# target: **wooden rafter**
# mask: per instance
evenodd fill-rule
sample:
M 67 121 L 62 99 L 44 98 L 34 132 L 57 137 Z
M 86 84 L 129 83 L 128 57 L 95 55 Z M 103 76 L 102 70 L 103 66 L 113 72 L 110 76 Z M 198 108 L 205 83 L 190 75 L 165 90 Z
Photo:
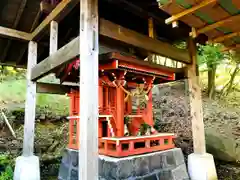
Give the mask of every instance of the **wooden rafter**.
M 35 18 L 31 27 L 30 32 L 34 32 L 33 31 L 36 27 L 41 14 L 41 11 L 40 8 L 36 16 L 35 17 Z M 24 55 L 27 50 L 27 45 L 26 47 L 21 49 L 19 55 L 19 56 L 16 61 L 16 64 L 20 64 L 21 60 L 22 60 Z
M 222 36 L 216 38 L 208 41 L 210 43 L 219 43 L 232 38 L 238 36 L 240 36 L 240 31 L 239 31 L 237 32 L 236 32 Z
M 240 48 L 240 44 L 234 44 L 236 45 L 229 46 L 222 49 L 221 51 L 224 52 L 232 50 L 235 50 Z
M 239 20 L 240 19 L 240 15 L 238 14 L 239 15 L 232 16 L 225 19 L 217 22 L 213 24 L 205 26 L 206 27 L 201 28 L 196 30 L 196 34 L 195 36 L 198 36 L 199 34 L 203 34 L 209 31 L 217 28 L 227 23 Z M 190 32 L 190 36 L 194 37 L 195 39 L 194 35 L 194 33 L 192 32 Z
M 151 17 L 155 20 L 154 21 L 161 24 L 164 23 L 164 19 L 159 16 L 158 16 L 151 12 L 149 12 L 136 5 L 128 0 L 104 0 L 107 1 L 109 3 L 113 3 L 117 5 L 119 5 L 119 1 L 122 4 L 124 4 L 124 9 L 127 11 L 137 15 L 138 16 L 145 18 L 147 18 Z
M 25 33 L 27 32 L 20 31 L 13 29 L 0 26 L 0 36 L 14 38 L 12 39 L 17 39 L 29 41 L 31 40 L 31 34 L 29 33 Z
M 12 27 L 14 29 L 16 29 L 19 23 L 20 19 L 21 18 L 27 3 L 27 0 L 22 0 L 18 11 L 16 17 L 16 18 Z M 10 40 L 8 40 L 3 52 L 3 53 L 0 59 L 1 62 L 5 62 L 7 54 L 12 43 L 12 41 Z
M 58 22 L 68 14 L 79 2 L 79 0 L 63 0 L 65 1 L 61 1 L 53 10 L 43 21 L 32 33 L 31 39 L 34 40 L 35 40 L 39 39 L 39 35 L 40 37 L 42 33 L 43 35 L 45 30 L 46 31 L 50 24 L 53 20 L 57 22 Z
M 38 27 L 36 27 L 38 19 L 39 19 L 41 12 L 41 7 L 43 11 L 44 10 L 50 10 L 50 8 L 45 4 L 41 6 L 40 7 L 37 15 L 32 26 L 31 31 L 32 32 L 31 36 L 31 40 L 36 40 L 36 39 L 40 40 L 41 37 L 40 36 L 44 34 L 46 31 L 48 26 L 50 26 L 51 21 L 56 20 L 54 21 L 58 22 L 66 16 L 79 2 L 79 0 L 65 0 L 61 2 L 60 2 L 45 19 Z M 16 62 L 18 64 L 19 64 L 23 57 L 27 49 L 28 48 L 26 48 L 22 50 L 19 57 Z M 61 12 L 64 11 L 64 13 Z M 36 28 L 35 30 L 33 29 Z
M 197 5 L 196 5 L 191 8 L 187 9 L 184 11 L 177 14 L 173 15 L 169 18 L 165 20 L 166 25 L 167 24 L 171 24 L 178 21 L 179 20 L 183 17 L 187 15 L 191 14 L 209 5 L 213 4 L 217 2 L 217 0 L 205 0 L 203 1 Z

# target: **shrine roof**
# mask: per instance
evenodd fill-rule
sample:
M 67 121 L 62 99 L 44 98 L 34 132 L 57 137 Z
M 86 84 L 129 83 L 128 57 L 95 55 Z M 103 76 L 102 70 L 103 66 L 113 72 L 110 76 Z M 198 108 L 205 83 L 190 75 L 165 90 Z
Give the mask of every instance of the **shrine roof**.
M 141 83 L 143 77 L 155 77 L 154 84 L 159 84 L 165 82 L 173 81 L 175 80 L 182 79 L 184 75 L 184 68 L 176 68 L 168 67 L 156 64 L 138 59 L 132 56 L 126 55 L 116 52 L 111 52 L 113 53 L 108 53 L 100 55 L 99 66 L 99 76 L 109 76 L 110 79 L 114 80 L 112 74 L 118 74 L 121 72 L 126 72 L 125 79 L 129 82 L 134 82 Z M 69 64 L 61 68 L 56 71 L 56 77 L 60 79 L 61 82 L 79 82 L 79 76 L 80 60 L 76 58 L 76 60 Z
M 240 19 L 240 0 L 173 0 L 158 0 L 160 8 L 171 16 L 165 20 L 166 24 L 170 24 L 173 22 L 181 21 L 193 28 L 190 34 L 191 36 L 196 37 L 202 34 L 207 36 L 209 42 L 218 43 L 222 43 L 226 46 L 225 50 L 235 49 L 239 47 L 240 39 L 240 27 L 239 23 Z

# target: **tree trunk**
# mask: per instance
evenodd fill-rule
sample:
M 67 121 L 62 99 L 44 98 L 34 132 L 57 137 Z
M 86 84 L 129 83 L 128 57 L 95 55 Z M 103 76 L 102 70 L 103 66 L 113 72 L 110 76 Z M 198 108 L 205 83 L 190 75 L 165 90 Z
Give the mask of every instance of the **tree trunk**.
M 237 64 L 232 74 L 231 73 L 231 77 L 229 81 L 224 88 L 225 89 L 227 90 L 225 92 L 223 89 L 222 95 L 225 95 L 226 96 L 231 92 L 235 78 L 238 73 L 240 69 L 239 68 L 239 64 Z
M 213 65 L 208 64 L 208 97 L 211 99 L 213 99 L 215 95 L 215 81 L 216 71 L 217 65 L 213 64 Z

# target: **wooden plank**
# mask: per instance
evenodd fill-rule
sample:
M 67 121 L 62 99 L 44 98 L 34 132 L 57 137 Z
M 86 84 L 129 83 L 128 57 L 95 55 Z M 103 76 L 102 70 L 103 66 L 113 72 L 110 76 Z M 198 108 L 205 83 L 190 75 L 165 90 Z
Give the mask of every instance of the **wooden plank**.
M 34 149 L 35 120 L 36 100 L 36 82 L 31 81 L 31 70 L 37 63 L 37 43 L 32 41 L 29 42 L 28 56 L 27 75 L 26 74 L 27 84 L 27 91 L 25 105 L 24 133 L 23 148 L 23 156 L 29 156 L 33 155 Z
M 171 44 L 154 39 L 144 35 L 132 30 L 126 28 L 103 19 L 100 19 L 100 35 L 113 39 L 123 42 L 148 51 L 154 53 L 174 59 L 174 60 L 186 63 L 191 63 L 188 52 L 187 50 L 184 50 L 173 47 Z
M 236 16 L 232 16 L 225 19 L 217 22 L 213 24 L 209 25 L 206 26 L 197 30 L 196 29 L 196 33 L 197 35 L 205 33 L 208 31 L 213 30 L 211 29 L 215 29 L 228 23 L 238 21 L 240 19 L 240 15 L 234 15 Z M 192 36 L 193 35 L 191 31 L 190 36 Z
M 222 36 L 216 38 L 208 41 L 210 42 L 208 43 L 219 43 L 232 38 L 238 36 L 240 36 L 240 31 L 236 32 Z
M 22 0 L 16 16 L 15 20 L 13 24 L 12 29 L 16 29 L 19 23 L 20 19 L 22 16 L 22 15 L 27 3 L 27 0 Z M 10 40 L 8 40 L 1 57 L 0 56 L 0 61 L 5 62 L 9 49 L 12 43 L 12 41 Z
M 181 21 L 185 23 L 191 27 L 197 28 L 201 28 L 205 26 L 206 26 L 207 23 L 202 20 L 194 14 L 189 14 L 181 18 Z M 160 8 L 169 14 L 171 14 L 169 15 L 178 14 L 186 10 L 181 6 L 175 3 L 170 3 L 169 5 L 163 6 Z M 210 32 L 206 32 L 206 35 L 211 38 L 214 37 L 221 35 L 222 34 L 218 31 L 214 29 Z
M 79 0 L 63 0 L 65 1 L 61 1 L 54 9 L 42 22 L 32 33 L 31 39 L 34 40 L 38 40 L 40 39 L 42 34 L 46 31 L 50 24 L 53 20 L 57 22 L 58 22 L 66 16 L 79 2 Z
M 4 37 L 8 37 L 10 38 L 23 40 L 30 41 L 31 39 L 31 34 L 29 33 L 25 33 L 27 32 L 20 31 L 13 29 L 0 26 L 0 36 Z
M 190 38 L 188 46 L 189 46 L 190 57 L 192 57 L 192 62 L 194 62 L 190 65 L 187 65 L 188 89 L 189 88 L 190 108 L 191 113 L 192 131 L 193 139 L 194 153 L 202 154 L 206 153 L 205 136 L 204 130 L 203 115 L 202 103 L 201 90 L 199 83 L 199 77 L 197 77 L 196 65 L 197 61 L 197 54 L 196 43 L 192 40 L 194 39 Z
M 50 27 L 50 49 L 49 54 L 51 55 L 57 51 L 58 47 L 58 23 L 56 21 L 52 21 Z
M 39 79 L 52 72 L 59 67 L 69 62 L 79 54 L 79 37 L 77 37 L 66 45 L 58 50 L 58 51 L 51 55 L 47 58 L 32 68 L 32 74 L 31 78 L 34 82 L 35 81 Z
M 240 44 L 236 44 L 231 46 L 225 47 L 220 51 L 224 52 L 232 50 L 235 50 L 240 48 Z
M 167 24 L 170 24 L 174 22 L 179 20 L 180 19 L 185 16 L 193 13 L 207 6 L 217 2 L 217 0 L 205 0 L 203 1 L 197 5 L 192 7 L 192 8 L 187 9 L 182 12 L 179 13 L 171 16 L 171 17 L 165 20 L 166 25 Z
M 24 47 L 21 49 L 19 54 L 20 54 L 16 61 L 16 64 L 20 64 L 22 59 L 23 59 L 23 57 L 26 51 L 27 51 L 27 47 L 28 46 Z M 36 27 L 41 14 L 41 11 L 39 10 L 35 18 L 31 27 L 30 32 L 32 32 Z
M 78 170 L 79 174 L 78 178 L 84 180 L 94 180 L 99 178 L 98 171 L 98 84 L 99 44 L 99 38 L 98 5 L 98 0 L 80 0 L 80 38 L 80 57 L 81 61 L 80 72 L 80 119 L 80 137 L 78 137 L 80 145 L 79 162 L 79 168 Z
M 138 47 L 143 49 L 147 49 L 148 51 L 163 55 L 174 59 L 175 57 L 179 61 L 187 63 L 190 63 L 190 59 L 187 51 L 178 49 L 167 43 L 156 40 L 131 30 L 124 28 L 109 21 L 101 19 L 100 32 L 101 35 Z M 32 80 L 36 80 L 41 78 L 46 75 L 52 72 L 57 68 L 71 61 L 71 59 L 77 56 L 79 52 L 78 50 L 79 44 L 77 38 L 75 39 L 63 47 L 58 51 L 35 66 L 32 71 Z
M 79 89 L 79 86 L 75 86 L 63 85 L 58 84 L 46 83 L 37 82 L 37 93 L 51 94 L 55 94 L 64 95 L 67 93 L 69 93 L 71 89 Z

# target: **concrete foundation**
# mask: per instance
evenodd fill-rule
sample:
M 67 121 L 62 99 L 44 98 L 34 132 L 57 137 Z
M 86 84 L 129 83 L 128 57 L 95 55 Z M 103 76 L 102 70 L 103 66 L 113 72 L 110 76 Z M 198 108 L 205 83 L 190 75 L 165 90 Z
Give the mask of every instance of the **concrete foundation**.
M 99 155 L 99 179 L 102 180 L 189 180 L 189 178 L 181 149 L 176 148 L 170 150 L 157 152 L 141 155 L 122 158 L 116 158 L 105 156 Z M 67 149 L 65 150 L 59 172 L 58 180 L 78 180 L 78 151 Z
M 27 157 L 21 156 L 19 157 L 17 157 L 16 162 L 14 173 L 14 180 L 40 180 L 40 173 L 39 158 L 36 156 L 31 156 Z
M 193 154 L 195 153 L 188 155 L 188 166 L 189 174 L 191 178 L 191 180 L 215 180 L 219 179 L 217 177 L 216 169 L 213 156 L 212 155 L 207 153 L 203 154 Z

